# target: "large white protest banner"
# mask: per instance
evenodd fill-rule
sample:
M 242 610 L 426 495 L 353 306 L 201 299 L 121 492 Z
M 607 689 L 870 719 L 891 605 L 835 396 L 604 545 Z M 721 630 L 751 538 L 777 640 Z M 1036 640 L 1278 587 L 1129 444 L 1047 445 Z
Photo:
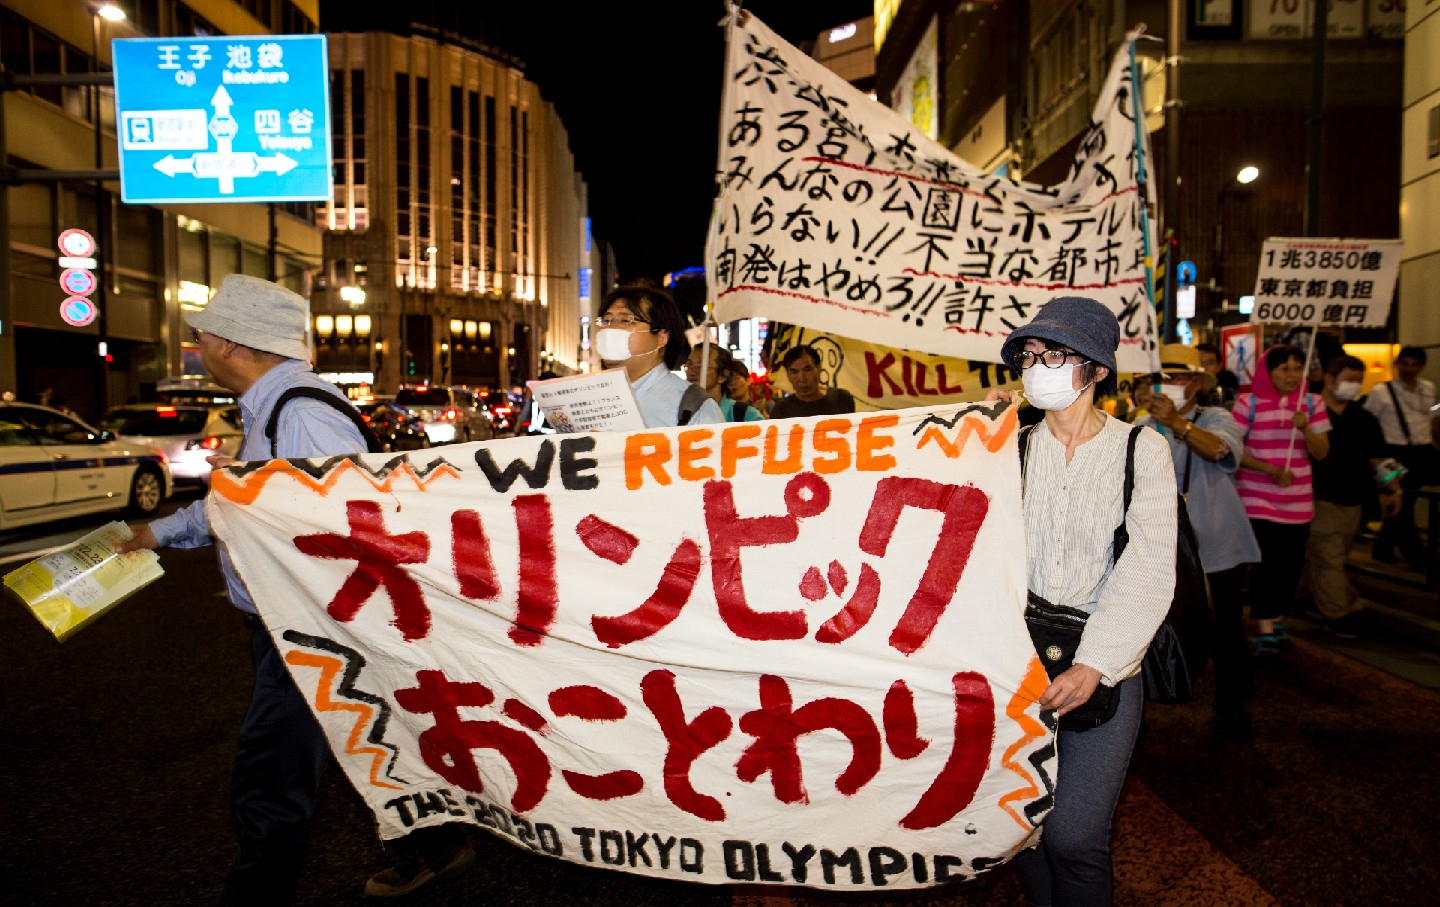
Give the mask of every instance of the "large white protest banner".
M 1136 126 L 1132 68 L 1127 50 L 1116 56 L 1066 181 L 1055 187 L 1038 187 L 980 171 L 780 38 L 754 17 L 741 14 L 729 33 L 715 205 L 705 255 L 717 322 L 760 316 L 888 346 L 995 363 L 1006 335 L 1029 322 L 1047 301 L 1063 294 L 1096 297 L 1115 313 L 1121 329 L 1120 371 L 1157 372 L 1155 318 L 1146 263 L 1152 199 L 1139 169 L 1149 156 L 1146 129 Z
M 1054 734 L 1035 702 L 1048 683 L 1023 623 L 1026 572 L 1013 407 L 971 404 L 842 417 L 506 440 L 419 452 L 247 464 L 215 473 L 208 512 L 290 670 L 386 839 L 438 822 L 470 822 L 554 858 L 709 884 L 747 881 L 841 888 L 918 887 L 972 875 L 1005 860 L 1034 835 L 1050 805 L 1055 775 Z

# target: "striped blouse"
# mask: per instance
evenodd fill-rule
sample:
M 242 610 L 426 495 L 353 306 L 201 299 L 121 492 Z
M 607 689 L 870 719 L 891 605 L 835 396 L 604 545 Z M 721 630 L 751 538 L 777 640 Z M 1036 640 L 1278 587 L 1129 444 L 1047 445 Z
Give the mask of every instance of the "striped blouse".
M 1248 394 L 1239 396 L 1231 411 L 1245 436 L 1245 452 L 1264 462 L 1283 466 L 1287 463 L 1294 477 L 1288 488 L 1282 488 L 1267 474 L 1241 466 L 1236 475 L 1237 487 L 1249 518 L 1289 524 L 1307 523 L 1313 518 L 1313 486 L 1311 465 L 1303 433 L 1293 427 L 1292 415 L 1296 408 L 1294 402 L 1283 406 L 1280 399 L 1264 399 Z M 1327 409 L 1321 397 L 1306 393 L 1306 403 L 1311 431 L 1325 434 L 1331 430 Z
M 1173 598 L 1177 532 L 1177 487 L 1169 446 L 1157 432 L 1142 429 L 1135 449 L 1135 486 L 1127 519 L 1129 541 L 1120 559 L 1112 565 L 1113 534 L 1122 514 L 1125 458 L 1130 425 L 1106 415 L 1103 430 L 1078 446 L 1067 465 L 1063 446 L 1042 422 L 1031 431 L 1028 444 L 1023 507 L 1027 541 L 1028 588 L 1052 603 L 1078 608 L 1091 614 L 1074 660 L 1099 670 L 1107 683 L 1115 684 L 1137 673 L 1146 651 Z

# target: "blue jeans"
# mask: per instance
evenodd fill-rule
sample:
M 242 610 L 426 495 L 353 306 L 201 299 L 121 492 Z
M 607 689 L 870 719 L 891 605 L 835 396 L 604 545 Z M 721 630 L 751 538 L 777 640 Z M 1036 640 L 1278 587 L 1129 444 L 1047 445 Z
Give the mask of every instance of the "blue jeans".
M 256 618 L 248 618 L 256 675 L 251 704 L 242 724 L 232 778 L 231 807 L 239 826 L 240 840 L 235 862 L 225 881 L 220 904 L 290 904 L 304 861 L 307 840 L 321 776 L 330 759 L 329 745 L 306 700 L 295 685 L 269 635 Z
M 1111 824 L 1143 714 L 1144 688 L 1138 674 L 1119 685 L 1120 704 L 1114 717 L 1103 725 L 1084 731 L 1059 731 L 1058 745 L 1058 773 L 1054 807 L 1045 819 L 1041 843 L 1014 858 L 1027 900 L 1035 907 L 1089 907 L 1112 903 Z

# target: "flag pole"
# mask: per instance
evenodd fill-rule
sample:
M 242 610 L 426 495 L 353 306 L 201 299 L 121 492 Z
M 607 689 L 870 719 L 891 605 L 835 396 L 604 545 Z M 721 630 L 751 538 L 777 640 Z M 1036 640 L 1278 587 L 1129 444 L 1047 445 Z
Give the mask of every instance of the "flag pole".
M 1131 83 L 1131 101 L 1135 134 L 1137 168 L 1136 172 L 1138 200 L 1142 214 L 1141 232 L 1147 299 L 1152 305 L 1152 314 L 1156 312 L 1153 262 L 1150 232 L 1151 214 L 1149 207 L 1149 191 L 1145 145 L 1145 131 L 1143 101 L 1143 89 L 1139 76 L 1135 42 L 1144 34 L 1142 26 L 1129 35 L 1127 45 Z M 1158 381 L 1152 389 L 1157 393 L 1161 390 Z M 1158 316 L 1154 320 L 1158 328 Z
M 718 24 L 724 28 L 724 61 L 717 133 L 717 156 L 715 172 L 715 196 L 712 202 L 711 224 L 707 235 L 713 235 L 715 222 L 719 215 L 718 202 L 721 187 L 720 182 L 724 177 L 725 124 L 729 109 L 731 80 L 730 53 L 736 28 L 743 16 L 748 16 L 739 3 L 727 0 L 725 17 Z M 700 387 L 706 388 L 710 361 L 710 333 L 709 326 L 713 321 L 713 313 L 715 301 L 715 276 L 707 253 L 705 318 L 702 322 L 702 359 L 700 373 Z
M 1297 401 L 1295 412 L 1299 412 L 1301 407 L 1305 404 L 1309 394 L 1308 373 L 1314 350 L 1318 325 L 1312 325 L 1303 368 L 1300 391 Z M 1288 470 L 1290 464 L 1295 438 L 1300 429 L 1292 424 L 1292 430 L 1286 450 L 1286 458 L 1282 469 Z M 1309 414 L 1307 409 L 1307 420 Z

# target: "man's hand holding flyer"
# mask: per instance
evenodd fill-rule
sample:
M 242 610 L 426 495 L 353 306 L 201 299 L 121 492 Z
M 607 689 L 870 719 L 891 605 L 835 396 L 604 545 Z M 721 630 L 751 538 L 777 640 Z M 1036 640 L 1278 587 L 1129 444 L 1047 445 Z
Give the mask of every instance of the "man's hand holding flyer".
M 646 428 L 636 399 L 624 369 L 609 369 L 600 372 L 527 382 L 536 403 L 543 412 L 548 423 L 558 431 L 565 433 L 596 431 L 634 431 Z

